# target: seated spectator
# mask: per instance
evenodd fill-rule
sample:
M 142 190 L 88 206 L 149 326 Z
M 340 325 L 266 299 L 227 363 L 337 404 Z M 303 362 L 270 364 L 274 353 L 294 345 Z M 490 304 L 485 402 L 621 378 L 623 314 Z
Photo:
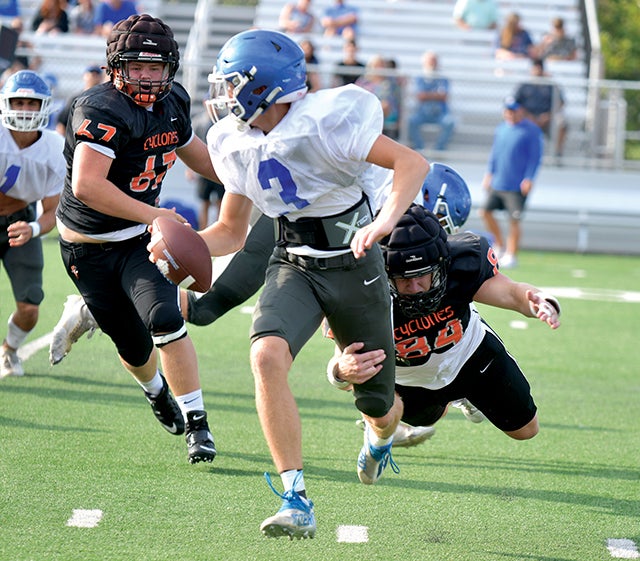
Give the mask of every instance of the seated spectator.
M 308 33 L 312 31 L 315 21 L 315 15 L 310 11 L 311 0 L 299 0 L 295 3 L 288 3 L 283 6 L 279 18 L 279 26 L 281 31 L 287 33 Z
M 534 51 L 534 44 L 528 31 L 521 26 L 520 15 L 514 12 L 508 15 L 502 28 L 497 38 L 495 56 L 497 59 L 506 60 L 518 58 L 527 58 L 532 56 Z
M 475 29 L 497 29 L 499 21 L 499 11 L 498 6 L 495 0 L 457 0 L 453 12 L 453 18 L 456 25 L 462 29 L 468 30 Z
M 315 54 L 315 45 L 308 39 L 304 39 L 299 42 L 299 44 L 303 51 L 305 56 L 305 60 L 307 67 L 307 86 L 310 93 L 321 89 L 321 83 L 320 76 L 316 68 L 319 62 Z
M 401 101 L 399 84 L 395 77 L 391 75 L 391 70 L 389 66 L 389 62 L 380 55 L 374 55 L 369 61 L 366 66 L 367 71 L 364 76 L 358 78 L 355 84 L 371 92 L 380 100 L 383 111 L 384 120 L 382 133 L 396 140 L 399 135 L 399 118 Z
M 437 124 L 440 129 L 435 145 L 435 150 L 446 150 L 455 126 L 455 120 L 451 114 L 448 106 L 449 80 L 438 73 L 438 57 L 433 51 L 426 51 L 423 56 L 423 76 L 417 78 L 415 84 L 415 93 L 417 104 L 409 119 L 409 141 L 414 150 L 424 150 L 424 141 L 421 130 L 423 124 Z
M 64 8 L 67 6 L 66 0 L 43 0 L 35 13 L 31 27 L 34 32 L 38 34 L 48 34 L 67 33 L 69 30 L 69 24 L 68 15 Z
M 69 16 L 70 24 L 70 32 L 78 34 L 93 34 L 95 30 L 94 19 L 95 21 L 95 5 L 93 0 L 77 0 L 77 4 L 71 8 Z
M 358 50 L 356 40 L 349 39 L 344 42 L 343 49 L 343 58 L 336 66 L 333 79 L 333 86 L 335 87 L 353 83 L 360 77 L 361 73 L 359 69 L 365 68 L 365 64 L 357 59 L 357 54 Z
M 345 4 L 344 0 L 335 0 L 334 5 L 327 8 L 321 20 L 321 24 L 324 30 L 325 36 L 341 36 L 346 39 L 355 39 L 357 36 L 357 30 L 359 11 L 357 7 Z
M 96 7 L 94 23 L 94 33 L 107 37 L 111 31 L 113 25 L 119 21 L 127 18 L 138 13 L 136 5 L 132 0 L 100 0 Z
M 543 131 L 547 137 L 551 137 L 553 127 L 557 128 L 557 136 L 555 150 L 555 157 L 562 157 L 568 127 L 564 114 L 564 97 L 559 86 L 549 79 L 544 70 L 544 62 L 540 59 L 532 60 L 531 72 L 532 79 L 518 86 L 514 95 L 515 100 L 524 108 L 525 116 L 537 124 Z
M 577 48 L 575 39 L 567 35 L 564 28 L 564 20 L 559 17 L 552 19 L 552 28 L 550 32 L 544 35 L 541 41 L 536 48 L 536 56 L 541 59 L 560 60 L 575 60 L 577 57 Z

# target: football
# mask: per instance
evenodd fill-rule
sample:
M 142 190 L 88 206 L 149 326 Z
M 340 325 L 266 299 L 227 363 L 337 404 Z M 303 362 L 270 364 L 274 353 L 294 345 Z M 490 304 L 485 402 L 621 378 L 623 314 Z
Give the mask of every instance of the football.
M 198 233 L 187 224 L 183 224 L 170 218 L 161 216 L 154 220 L 152 237 L 148 247 L 149 252 L 153 254 L 156 266 L 167 279 L 182 288 L 199 292 L 206 292 L 212 285 L 212 260 L 206 243 Z

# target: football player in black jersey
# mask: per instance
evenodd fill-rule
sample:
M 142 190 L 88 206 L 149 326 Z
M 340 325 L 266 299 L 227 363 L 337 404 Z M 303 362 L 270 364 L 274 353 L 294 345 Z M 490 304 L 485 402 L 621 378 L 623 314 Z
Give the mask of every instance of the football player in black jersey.
M 204 406 L 195 351 L 178 306 L 178 288 L 166 280 L 149 258 L 147 247 L 150 237 L 147 228 L 157 216 L 167 216 L 185 224 L 186 219 L 171 209 L 157 207 L 164 176 L 178 158 L 198 174 L 218 182 L 206 146 L 193 132 L 190 120 L 190 99 L 185 89 L 173 80 L 179 65 L 178 46 L 169 27 L 159 19 L 141 13 L 117 22 L 107 40 L 107 70 L 110 80 L 82 93 L 74 104 L 67 130 L 64 153 L 68 171 L 57 214 L 61 253 L 66 269 L 100 328 L 113 340 L 122 363 L 142 387 L 155 415 L 164 428 L 172 434 L 186 434 L 189 462 L 212 461 L 216 453 Z M 158 369 L 158 355 L 164 375 Z
M 450 402 L 465 397 L 498 428 L 516 440 L 530 439 L 538 433 L 537 409 L 525 376 L 498 336 L 480 316 L 472 302 L 477 302 L 518 312 L 527 317 L 535 317 L 555 329 L 559 326 L 560 305 L 555 298 L 526 283 L 516 282 L 499 272 L 497 256 L 486 239 L 468 231 L 448 236 L 434 214 L 414 204 L 400 220 L 390 235 L 381 241 L 393 297 L 396 362 L 396 391 L 404 402 L 403 421 L 413 425 L 432 425 L 444 415 Z M 363 382 L 375 375 L 384 356 L 383 350 L 358 353 L 362 345 L 355 342 L 341 352 L 337 349 L 328 366 L 328 373 L 345 387 Z

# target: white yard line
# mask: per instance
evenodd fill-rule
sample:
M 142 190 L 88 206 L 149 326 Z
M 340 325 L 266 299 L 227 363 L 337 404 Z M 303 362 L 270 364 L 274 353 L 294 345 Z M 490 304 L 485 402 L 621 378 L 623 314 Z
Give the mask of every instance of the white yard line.
M 73 516 L 67 521 L 66 525 L 71 527 L 90 528 L 96 527 L 101 520 L 103 516 L 102 510 L 96 509 L 73 509 Z
M 348 525 L 342 525 L 337 528 L 336 532 L 337 542 L 342 543 L 366 543 L 369 541 L 368 534 L 368 527 L 364 526 Z
M 636 544 L 631 539 L 607 539 L 607 548 L 612 557 L 618 559 L 640 559 L 640 553 Z

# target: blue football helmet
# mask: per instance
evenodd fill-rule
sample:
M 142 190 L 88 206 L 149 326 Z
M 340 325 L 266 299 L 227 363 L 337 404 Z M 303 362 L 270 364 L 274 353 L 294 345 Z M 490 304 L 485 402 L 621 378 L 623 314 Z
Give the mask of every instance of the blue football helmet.
M 26 132 L 42 130 L 47 127 L 51 110 L 51 92 L 49 87 L 39 75 L 32 71 L 22 70 L 10 76 L 5 83 L 0 93 L 0 104 L 1 120 L 4 127 L 15 131 Z M 40 107 L 38 111 L 22 110 L 15 110 L 11 108 L 11 99 L 33 99 L 40 100 Z
M 307 93 L 306 78 L 306 65 L 303 52 L 300 46 L 288 36 L 280 32 L 256 29 L 242 32 L 229 39 L 221 49 L 218 55 L 216 65 L 207 80 L 211 83 L 211 99 L 205 103 L 214 122 L 220 119 L 226 109 L 245 126 L 249 125 L 262 113 L 274 103 L 288 103 L 302 98 Z
M 422 186 L 423 206 L 438 216 L 442 225 L 449 234 L 455 233 L 466 221 L 471 209 L 471 198 L 469 189 L 464 179 L 451 167 L 441 163 L 432 163 L 431 168 Z

